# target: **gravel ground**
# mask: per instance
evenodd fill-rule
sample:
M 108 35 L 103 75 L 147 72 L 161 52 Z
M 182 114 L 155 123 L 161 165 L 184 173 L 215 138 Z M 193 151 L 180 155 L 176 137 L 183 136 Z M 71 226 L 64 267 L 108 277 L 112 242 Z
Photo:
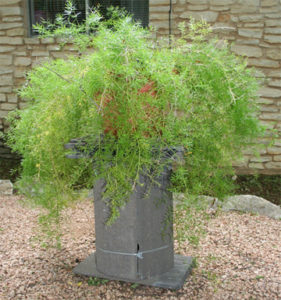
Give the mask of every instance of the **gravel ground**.
M 205 233 L 201 238 L 197 248 L 186 240 L 179 244 L 175 242 L 175 252 L 196 257 L 197 266 L 181 290 L 172 291 L 142 286 L 135 287 L 131 284 L 111 281 L 98 285 L 89 285 L 87 278 L 74 275 L 71 271 L 75 265 L 94 251 L 95 245 L 93 211 L 93 206 L 90 200 L 86 200 L 69 209 L 65 212 L 66 222 L 63 229 L 62 247 L 60 250 L 53 248 L 44 248 L 37 238 L 38 233 L 37 222 L 38 210 L 21 205 L 19 196 L 0 197 L 0 300 L 13 299 L 110 299 L 225 299 L 281 299 L 281 248 L 280 221 L 270 219 L 266 217 L 234 213 L 220 213 L 213 217 L 207 222 L 203 219 L 202 224 Z

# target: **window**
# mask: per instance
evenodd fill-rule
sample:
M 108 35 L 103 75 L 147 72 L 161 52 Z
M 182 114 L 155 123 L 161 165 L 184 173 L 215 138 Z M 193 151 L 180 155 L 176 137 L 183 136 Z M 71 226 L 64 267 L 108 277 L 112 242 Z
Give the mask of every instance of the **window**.
M 141 22 L 143 26 L 148 26 L 149 16 L 149 0 L 73 0 L 74 5 L 79 13 L 78 20 L 83 21 L 86 17 L 86 13 L 88 9 L 95 6 L 100 5 L 100 9 L 102 13 L 106 13 L 106 8 L 110 6 L 114 6 L 124 8 L 133 15 L 135 19 Z M 57 14 L 64 12 L 66 0 L 29 0 L 30 17 L 31 31 L 31 35 L 37 34 L 33 31 L 32 26 L 34 24 L 39 23 L 43 20 L 48 20 L 52 22 L 54 21 Z

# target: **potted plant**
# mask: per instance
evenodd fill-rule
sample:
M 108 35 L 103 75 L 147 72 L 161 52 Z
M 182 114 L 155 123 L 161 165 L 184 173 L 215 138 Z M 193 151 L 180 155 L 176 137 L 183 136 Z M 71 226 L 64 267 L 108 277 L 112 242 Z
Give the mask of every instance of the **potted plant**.
M 24 110 L 13 112 L 9 118 L 11 128 L 8 137 L 8 144 L 23 156 L 22 164 L 23 168 L 19 188 L 31 180 L 33 186 L 39 185 L 36 202 L 49 209 L 51 217 L 58 221 L 60 210 L 67 205 L 69 198 L 61 197 L 67 190 L 85 183 L 95 184 L 95 198 L 96 230 L 99 237 L 96 256 L 91 256 L 76 272 L 81 273 L 144 283 L 162 287 L 179 288 L 190 270 L 191 260 L 177 257 L 174 270 L 172 227 L 172 190 L 180 190 L 189 193 L 206 193 L 218 196 L 228 192 L 227 176 L 233 172 L 231 165 L 234 158 L 240 156 L 242 147 L 259 135 L 261 130 L 255 115 L 255 93 L 257 84 L 245 62 L 231 54 L 227 47 L 218 48 L 215 41 L 205 41 L 209 30 L 205 23 L 190 23 L 189 32 L 181 25 L 181 38 L 173 40 L 169 47 L 160 47 L 151 38 L 150 31 L 133 22 L 130 16 L 112 9 L 112 17 L 105 21 L 97 11 L 90 15 L 85 24 L 67 23 L 61 16 L 57 21 L 56 28 L 51 27 L 51 32 L 40 26 L 42 35 L 68 35 L 78 48 L 81 55 L 64 60 L 58 60 L 45 63 L 35 68 L 28 76 L 28 81 L 19 94 L 30 102 Z M 85 157 L 78 160 L 66 160 L 63 145 L 77 137 L 84 137 L 72 147 Z M 179 153 L 183 162 L 175 169 L 173 157 Z

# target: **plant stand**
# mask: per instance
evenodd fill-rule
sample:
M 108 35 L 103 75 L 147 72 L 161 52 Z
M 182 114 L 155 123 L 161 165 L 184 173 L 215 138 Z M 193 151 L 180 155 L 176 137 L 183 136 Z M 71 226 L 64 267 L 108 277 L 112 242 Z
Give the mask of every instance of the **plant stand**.
M 170 182 L 171 168 L 166 167 L 153 184 L 148 176 L 141 175 L 139 181 L 124 207 L 120 208 L 120 217 L 116 220 L 112 226 L 107 226 L 106 221 L 109 215 L 108 199 L 103 199 L 102 195 L 106 188 L 106 184 L 105 180 L 101 179 L 97 181 L 94 187 L 94 200 L 95 220 L 96 242 L 96 252 L 92 254 L 77 266 L 73 269 L 75 274 L 129 282 L 170 289 L 180 289 L 183 285 L 185 280 L 190 273 L 192 268 L 192 258 L 179 255 L 174 255 L 173 238 L 173 204 L 172 193 L 167 190 Z

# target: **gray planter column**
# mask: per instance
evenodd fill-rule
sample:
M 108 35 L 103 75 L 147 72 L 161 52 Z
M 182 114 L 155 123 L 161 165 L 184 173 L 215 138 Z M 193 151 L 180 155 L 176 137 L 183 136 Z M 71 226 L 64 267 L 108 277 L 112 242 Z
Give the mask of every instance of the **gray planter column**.
M 105 223 L 109 215 L 109 209 L 107 205 L 108 199 L 103 199 L 102 195 L 106 187 L 106 181 L 101 179 L 97 182 L 94 187 L 95 226 L 96 236 L 96 252 L 92 254 L 81 263 L 74 269 L 74 273 L 81 275 L 131 282 L 158 287 L 172 289 L 178 289 L 182 287 L 187 276 L 190 274 L 192 266 L 192 258 L 178 255 L 174 255 L 173 242 L 173 227 L 172 212 L 173 208 L 172 197 L 172 193 L 167 190 L 169 183 L 171 172 L 167 167 L 162 173 L 157 180 L 159 185 L 149 183 L 149 177 L 143 175 L 140 179 L 141 185 L 137 185 L 126 205 L 120 210 L 120 216 L 112 226 L 107 226 Z

